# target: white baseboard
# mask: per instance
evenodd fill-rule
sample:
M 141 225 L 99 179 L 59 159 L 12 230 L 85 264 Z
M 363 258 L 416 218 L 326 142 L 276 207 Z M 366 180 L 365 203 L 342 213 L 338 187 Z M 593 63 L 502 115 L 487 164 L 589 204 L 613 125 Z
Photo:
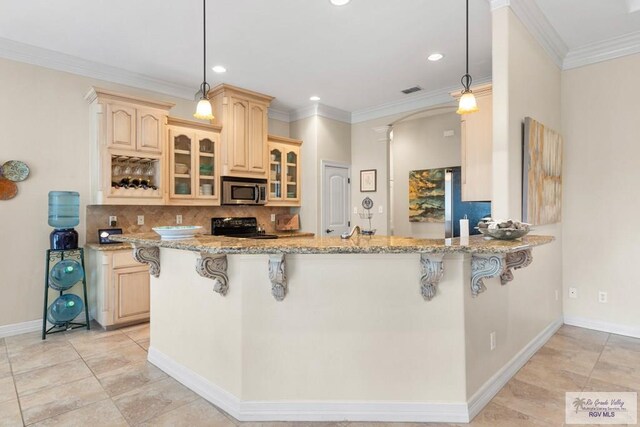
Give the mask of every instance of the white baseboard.
M 486 382 L 479 389 L 468 401 L 469 413 L 469 418 L 473 419 L 491 400 L 504 386 L 555 333 L 563 324 L 562 316 L 550 324 L 517 354 L 501 369 Z
M 0 338 L 12 336 L 27 333 L 41 330 L 42 326 L 42 319 L 35 320 L 24 322 L 6 325 L 0 326 Z
M 147 360 L 210 402 L 224 410 L 239 421 L 347 421 L 426 422 L 468 422 L 468 412 L 466 403 L 450 403 L 382 402 L 343 402 L 321 401 L 243 401 L 178 363 L 154 348 L 150 346 Z
M 626 325 L 617 324 L 584 318 L 569 316 L 564 316 L 564 323 L 568 325 L 580 327 L 614 334 L 627 336 L 631 337 L 640 338 L 640 327 L 634 327 Z
M 244 401 L 180 364 L 153 347 L 149 348 L 147 360 L 210 402 L 224 410 L 239 421 L 314 421 L 413 422 L 436 422 L 465 423 L 477 415 L 530 358 L 534 355 L 563 324 L 563 319 L 559 318 L 548 326 L 528 344 L 498 372 L 494 375 L 465 403 L 417 402 L 363 402 L 359 401 L 345 402 L 321 401 Z
M 0 326 L 0 338 L 8 337 L 36 331 L 41 331 L 42 327 L 42 319 L 38 319 L 30 321 Z M 84 310 L 73 320 L 79 322 L 84 322 L 85 312 Z M 51 324 L 47 322 L 47 328 L 51 327 Z M 93 318 L 90 314 L 89 320 L 91 321 Z

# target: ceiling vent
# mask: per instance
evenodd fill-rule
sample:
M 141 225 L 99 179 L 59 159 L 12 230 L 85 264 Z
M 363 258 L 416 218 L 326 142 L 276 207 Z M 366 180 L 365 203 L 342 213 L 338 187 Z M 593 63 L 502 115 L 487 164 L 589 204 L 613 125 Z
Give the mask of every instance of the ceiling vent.
M 404 90 L 402 90 L 402 93 L 407 94 L 407 95 L 413 93 L 423 90 L 422 88 L 418 86 L 413 86 L 415 87 L 408 88 Z

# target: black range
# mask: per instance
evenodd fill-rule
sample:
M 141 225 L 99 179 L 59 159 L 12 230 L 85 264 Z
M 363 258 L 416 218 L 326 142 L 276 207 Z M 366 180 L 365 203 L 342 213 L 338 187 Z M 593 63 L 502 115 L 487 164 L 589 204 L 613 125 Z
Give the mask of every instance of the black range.
M 263 230 L 259 229 L 257 219 L 254 217 L 229 217 L 225 218 L 211 218 L 211 234 L 214 235 L 239 238 L 260 239 L 277 239 L 278 236 L 270 234 L 265 234 Z

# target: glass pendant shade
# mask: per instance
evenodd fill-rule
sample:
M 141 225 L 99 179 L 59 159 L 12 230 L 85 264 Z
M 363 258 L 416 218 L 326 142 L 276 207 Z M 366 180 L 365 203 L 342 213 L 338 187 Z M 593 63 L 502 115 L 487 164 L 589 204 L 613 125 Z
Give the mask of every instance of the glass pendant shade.
M 470 91 L 464 91 L 460 98 L 458 107 L 457 114 L 465 114 L 478 112 L 479 110 L 474 94 Z
M 214 118 L 212 111 L 212 107 L 210 102 L 206 99 L 201 99 L 197 105 L 196 111 L 193 116 L 198 119 L 209 120 L 213 120 Z

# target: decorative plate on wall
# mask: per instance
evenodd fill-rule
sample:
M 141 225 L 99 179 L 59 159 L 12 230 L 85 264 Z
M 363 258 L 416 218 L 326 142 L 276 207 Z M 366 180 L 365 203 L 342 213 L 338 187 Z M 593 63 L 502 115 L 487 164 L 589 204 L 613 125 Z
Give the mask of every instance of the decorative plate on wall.
M 29 168 L 26 163 L 16 160 L 11 160 L 4 163 L 1 168 L 2 176 L 6 178 L 11 181 L 16 182 L 24 181 L 28 177 L 30 172 Z
M 17 186 L 14 182 L 7 179 L 3 177 L 0 177 L 0 200 L 7 200 L 11 199 L 15 197 L 18 191 Z

